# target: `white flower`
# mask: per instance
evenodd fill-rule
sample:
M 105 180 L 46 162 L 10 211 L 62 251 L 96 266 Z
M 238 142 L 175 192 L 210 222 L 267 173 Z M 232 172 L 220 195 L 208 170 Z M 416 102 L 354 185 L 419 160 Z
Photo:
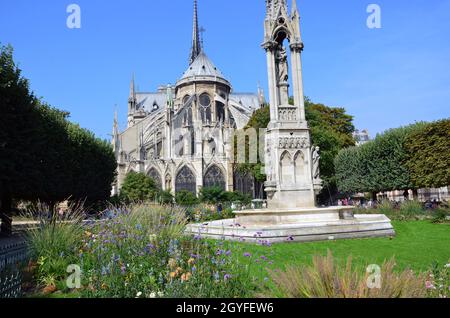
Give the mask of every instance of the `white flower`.
M 155 294 L 154 292 L 150 294 L 150 298 L 156 298 L 156 292 Z
M 158 297 L 162 298 L 164 295 L 164 293 L 162 292 L 158 292 Z
M 445 266 L 446 268 L 450 268 L 450 264 L 446 264 Z
M 136 296 L 138 298 L 140 298 L 142 296 L 142 292 L 138 292 Z

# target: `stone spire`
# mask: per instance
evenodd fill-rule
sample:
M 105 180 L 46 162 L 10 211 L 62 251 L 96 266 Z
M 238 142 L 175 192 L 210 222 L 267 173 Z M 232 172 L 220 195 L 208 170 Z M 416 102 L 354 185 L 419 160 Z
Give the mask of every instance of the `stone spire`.
M 193 28 L 193 32 L 192 47 L 191 51 L 189 64 L 191 65 L 195 60 L 202 50 L 202 46 L 201 44 L 199 27 L 198 20 L 198 11 L 197 0 L 194 0 L 194 7 Z
M 130 90 L 129 99 L 129 103 L 134 103 L 136 99 L 135 82 L 135 77 L 133 72 L 132 78 L 130 84 Z
M 136 111 L 136 107 L 137 101 L 136 97 L 135 84 L 134 73 L 133 75 L 130 84 L 130 90 L 128 102 L 128 127 L 132 126 L 134 123 L 134 115 Z
M 298 16 L 299 14 L 297 6 L 297 2 L 296 0 L 292 0 L 291 12 L 291 16 Z

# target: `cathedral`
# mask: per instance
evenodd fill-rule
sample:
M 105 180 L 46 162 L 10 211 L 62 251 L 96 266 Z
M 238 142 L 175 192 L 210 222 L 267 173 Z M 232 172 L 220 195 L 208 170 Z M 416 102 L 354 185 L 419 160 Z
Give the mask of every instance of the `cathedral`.
M 188 68 L 174 85 L 165 85 L 158 88 L 156 92 L 149 93 L 136 91 L 134 76 L 131 82 L 128 103 L 128 124 L 124 131 L 119 131 L 117 113 L 115 117 L 112 142 L 118 165 L 117 180 L 113 187 L 113 195 L 118 194 L 127 174 L 132 171 L 144 173 L 153 179 L 160 188 L 175 193 L 184 190 L 197 194 L 202 187 L 219 187 L 228 191 L 239 191 L 256 197 L 262 194 L 262 185 L 256 185 L 250 176 L 244 176 L 235 171 L 232 137 L 232 131 L 244 128 L 254 112 L 265 104 L 264 95 L 259 87 L 257 94 L 237 93 L 233 91 L 232 85 L 206 54 L 200 36 L 197 7 L 197 0 L 194 1 L 193 36 Z

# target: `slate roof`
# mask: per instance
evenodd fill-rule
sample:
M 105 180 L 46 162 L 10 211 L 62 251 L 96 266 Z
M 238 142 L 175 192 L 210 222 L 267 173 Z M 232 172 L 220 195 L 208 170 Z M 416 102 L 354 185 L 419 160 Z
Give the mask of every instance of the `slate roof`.
M 207 56 L 204 52 L 201 52 L 194 61 L 189 67 L 183 75 L 181 80 L 193 77 L 216 77 L 221 78 L 226 80 L 222 73 Z

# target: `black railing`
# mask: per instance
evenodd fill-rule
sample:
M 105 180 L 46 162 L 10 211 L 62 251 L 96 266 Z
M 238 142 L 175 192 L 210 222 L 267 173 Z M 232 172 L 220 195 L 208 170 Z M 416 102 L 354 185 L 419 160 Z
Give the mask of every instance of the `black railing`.
M 21 270 L 23 265 L 29 258 L 29 251 L 25 240 L 20 237 L 15 237 L 13 238 L 7 239 L 0 241 L 0 298 L 20 298 L 22 295 L 22 279 Z

